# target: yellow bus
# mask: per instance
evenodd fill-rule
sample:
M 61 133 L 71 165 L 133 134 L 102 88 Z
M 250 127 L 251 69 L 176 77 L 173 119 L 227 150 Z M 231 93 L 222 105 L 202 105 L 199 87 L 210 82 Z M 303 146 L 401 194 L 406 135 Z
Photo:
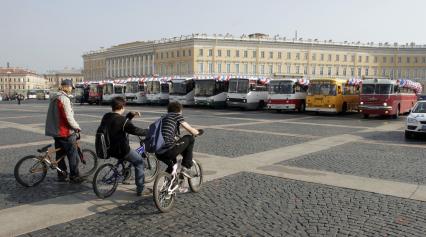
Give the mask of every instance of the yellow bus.
M 352 80 L 332 78 L 322 78 L 320 79 L 314 79 L 310 81 L 307 98 L 306 99 L 306 111 L 321 112 L 343 113 L 351 111 L 358 112 L 359 98 L 359 84 L 360 80 Z

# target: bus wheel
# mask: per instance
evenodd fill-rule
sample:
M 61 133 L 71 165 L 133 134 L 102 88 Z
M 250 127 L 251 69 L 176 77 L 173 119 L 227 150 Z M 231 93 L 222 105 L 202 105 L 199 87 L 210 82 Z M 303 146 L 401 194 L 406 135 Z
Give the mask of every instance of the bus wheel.
M 345 102 L 344 104 L 343 102 L 341 114 L 345 114 L 347 111 L 347 103 Z
M 363 116 L 364 120 L 365 119 L 369 118 L 369 114 L 364 113 Z

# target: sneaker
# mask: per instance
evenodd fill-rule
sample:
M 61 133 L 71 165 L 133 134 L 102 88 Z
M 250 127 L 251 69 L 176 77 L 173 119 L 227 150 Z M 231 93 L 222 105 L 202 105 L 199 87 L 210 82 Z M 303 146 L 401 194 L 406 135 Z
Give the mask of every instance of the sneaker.
M 194 174 L 193 176 L 191 169 L 189 168 L 185 168 L 187 167 L 182 166 L 181 173 L 182 174 L 186 177 L 190 179 L 193 178 Z
M 148 196 L 152 195 L 152 189 L 148 188 L 144 188 L 144 189 L 143 191 L 137 190 L 136 195 L 139 196 Z

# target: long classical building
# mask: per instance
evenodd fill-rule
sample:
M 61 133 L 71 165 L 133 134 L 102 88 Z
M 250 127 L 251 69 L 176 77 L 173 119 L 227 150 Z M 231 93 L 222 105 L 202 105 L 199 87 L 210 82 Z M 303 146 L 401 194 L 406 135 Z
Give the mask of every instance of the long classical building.
M 46 79 L 46 83 L 47 83 L 46 87 L 49 89 L 57 89 L 59 86 L 61 81 L 65 79 L 69 79 L 73 81 L 74 84 L 85 81 L 84 80 L 84 76 L 83 78 L 82 70 L 71 68 L 65 68 L 61 70 L 48 71 L 44 76 Z
M 175 75 L 232 74 L 254 75 L 275 77 L 288 76 L 303 76 L 308 78 L 329 76 L 348 77 L 372 77 L 407 78 L 425 82 L 426 74 L 426 45 L 387 43 L 374 44 L 374 43 L 320 41 L 316 39 L 288 39 L 278 36 L 270 37 L 264 34 L 257 33 L 238 37 L 230 35 L 218 35 L 208 36 L 204 34 L 196 34 L 153 41 L 127 43 L 83 54 L 84 66 L 83 74 L 86 81 L 148 76 L 155 74 L 161 76 Z
M 16 93 L 23 93 L 29 90 L 36 89 L 45 89 L 46 85 L 46 81 L 44 77 L 32 71 L 26 69 L 10 67 L 0 67 L 0 95 L 13 95 Z

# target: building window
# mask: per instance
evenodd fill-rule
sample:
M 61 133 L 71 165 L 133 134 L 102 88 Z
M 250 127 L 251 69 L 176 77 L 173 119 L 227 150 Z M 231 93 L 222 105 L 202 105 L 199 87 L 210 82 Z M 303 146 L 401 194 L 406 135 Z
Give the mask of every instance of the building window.
M 329 66 L 328 69 L 327 75 L 330 76 L 331 76 L 332 70 L 331 66 L 330 68 Z
M 188 56 L 191 56 L 192 53 L 190 48 L 188 51 Z M 152 61 L 152 58 L 151 59 Z
M 240 69 L 239 66 L 241 66 L 237 63 L 236 65 L 235 63 L 235 71 L 238 75 L 240 73 Z
M 209 62 L 208 65 L 209 69 L 209 73 L 213 73 L 214 71 L 213 67 L 213 63 Z
M 343 69 L 343 76 L 346 76 L 347 72 L 347 68 L 345 66 Z
M 229 73 L 231 72 L 231 65 L 232 64 L 228 63 L 226 65 L 226 72 Z
M 351 62 L 355 62 L 355 55 L 352 55 L 351 58 Z
M 222 73 L 222 63 L 218 63 L 218 73 Z
M 328 56 L 328 61 L 332 61 L 332 55 L 330 53 Z
M 240 51 L 238 50 L 236 50 L 236 57 L 240 57 Z
M 362 68 L 360 67 L 358 67 L 358 76 L 361 77 L 362 73 Z
M 217 51 L 217 56 L 220 57 L 222 56 L 222 51 L 220 50 Z
M 416 57 L 414 57 L 414 63 L 418 64 L 416 63 L 418 63 L 418 58 Z
M 312 60 L 316 60 L 316 54 L 314 52 L 312 55 Z
M 362 56 L 358 56 L 358 62 L 362 62 Z
M 308 53 L 306 51 L 304 54 L 304 59 L 307 60 L 308 60 Z
M 244 65 L 244 73 L 247 74 L 248 74 L 248 65 L 246 62 Z
M 351 70 L 351 75 L 352 77 L 355 76 L 354 68 L 352 66 L 350 70 Z
M 340 59 L 339 55 L 336 55 L 336 61 L 340 61 Z
M 382 77 L 385 77 L 386 75 L 386 69 L 384 68 L 382 68 Z
M 255 74 L 257 73 L 257 69 L 256 64 L 253 64 L 252 67 L 252 73 Z
M 269 74 L 272 75 L 273 73 L 273 65 L 269 65 Z
M 367 66 L 365 69 L 365 74 L 363 75 L 368 76 L 369 74 L 369 69 Z
M 256 51 L 253 51 L 252 54 L 253 58 L 256 58 Z
M 248 51 L 246 49 L 244 52 L 244 58 L 247 58 L 248 56 Z
M 203 63 L 199 63 L 199 73 L 203 73 L 204 72 L 204 68 L 203 65 L 204 67 Z
M 377 68 L 374 68 L 373 70 L 374 76 L 377 76 Z
M 336 68 L 336 76 L 339 76 L 339 70 L 340 72 L 339 68 L 340 69 L 338 65 Z
M 213 50 L 211 49 L 209 49 L 208 54 L 209 57 L 210 55 L 210 58 L 213 54 Z
M 344 55 L 343 57 L 343 61 L 346 62 L 347 62 L 347 55 Z
M 261 58 L 265 58 L 265 52 L 263 51 L 261 51 Z
M 269 58 L 272 59 L 273 57 L 273 52 L 269 52 Z
M 306 66 L 304 66 L 304 75 L 307 75 L 308 73 L 308 67 Z
M 231 50 L 227 50 L 227 57 L 231 57 Z
M 320 68 L 320 75 L 323 75 L 324 73 L 324 67 L 322 65 Z
M 263 63 L 260 68 L 260 71 L 262 75 L 265 74 L 265 66 Z
M 166 58 L 169 58 L 169 52 L 166 52 Z
M 300 60 L 300 53 L 296 53 L 296 60 Z
M 203 56 L 203 49 L 199 49 L 199 56 Z
M 300 66 L 296 66 L 296 74 L 300 74 Z
M 282 53 L 280 52 L 278 52 L 278 59 L 281 59 L 282 57 Z
M 185 57 L 186 55 L 185 56 L 186 51 L 184 49 L 182 52 L 182 56 Z
M 291 59 L 291 52 L 288 52 L 287 55 L 287 59 Z

